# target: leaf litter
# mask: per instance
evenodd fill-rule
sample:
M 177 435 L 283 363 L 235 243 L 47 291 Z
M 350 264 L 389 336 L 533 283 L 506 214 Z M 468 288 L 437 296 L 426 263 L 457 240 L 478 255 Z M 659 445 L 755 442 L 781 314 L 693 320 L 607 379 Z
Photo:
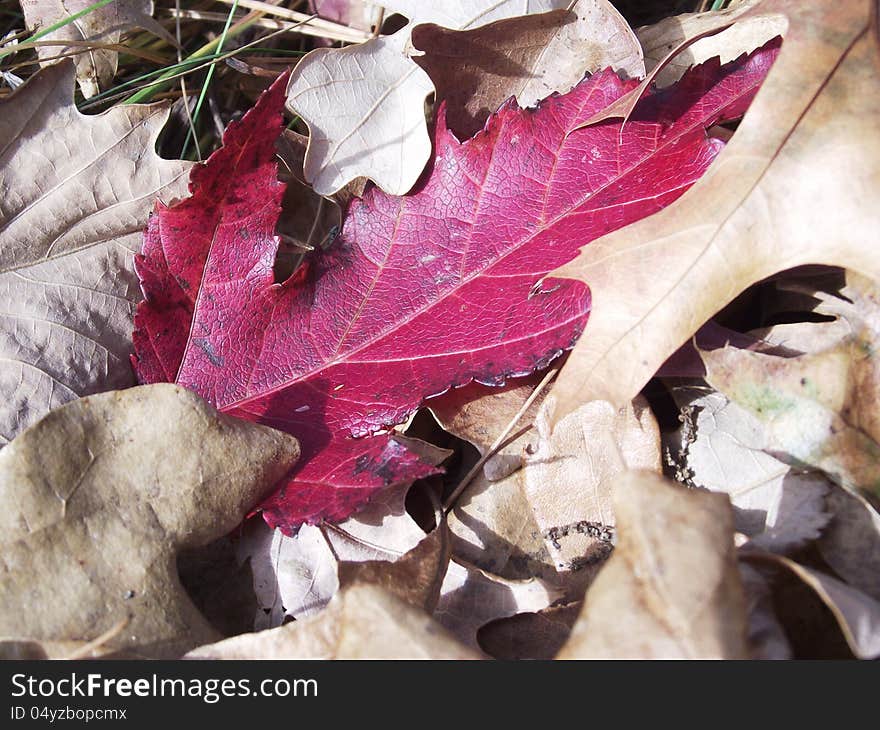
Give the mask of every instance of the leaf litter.
M 319 19 L 278 8 L 278 21 L 233 10 L 222 36 L 199 36 L 211 15 L 178 7 L 187 29 L 144 3 L 127 3 L 109 35 L 99 6 L 88 19 L 93 36 L 63 19 L 48 44 L 5 41 L 0 54 L 4 81 L 28 80 L 12 97 L 0 91 L 6 125 L 0 239 L 4 254 L 4 448 L 0 455 L 0 498 L 6 505 L 3 657 L 388 658 L 790 658 L 844 651 L 864 659 L 880 655 L 875 386 L 877 272 L 869 253 L 878 159 L 869 134 L 878 47 L 866 1 L 848 0 L 832 10 L 779 0 L 749 0 L 635 29 L 605 0 L 528 3 L 389 3 L 314 2 Z M 140 86 L 130 99 L 178 98 L 170 122 L 164 105 L 119 104 L 126 83 Z M 153 82 L 132 68 L 164 54 L 178 61 Z M 261 43 L 264 47 L 215 66 L 194 91 L 182 78 Z M 205 164 L 186 161 L 194 130 L 202 151 L 220 145 Z M 45 67 L 27 74 L 24 53 Z M 76 60 L 51 65 L 58 49 Z

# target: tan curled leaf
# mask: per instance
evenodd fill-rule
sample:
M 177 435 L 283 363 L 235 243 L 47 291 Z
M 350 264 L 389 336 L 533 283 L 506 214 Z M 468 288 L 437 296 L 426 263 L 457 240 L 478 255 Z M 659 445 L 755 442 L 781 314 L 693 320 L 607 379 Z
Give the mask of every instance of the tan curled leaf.
M 807 263 L 842 265 L 880 278 L 880 259 L 874 253 L 880 216 L 880 162 L 874 124 L 880 113 L 880 95 L 863 92 L 880 84 L 876 29 L 871 29 L 871 4 L 865 0 L 843 0 L 838 3 L 802 3 L 791 0 L 766 0 L 749 12 L 770 12 L 785 15 L 789 23 L 781 53 L 735 135 L 704 176 L 687 193 L 660 213 L 590 243 L 575 261 L 556 272 L 588 282 L 592 295 L 592 312 L 584 332 L 555 384 L 556 420 L 586 400 L 603 399 L 620 404 L 632 398 L 667 359 L 699 327 L 747 287 L 779 271 Z
M 544 409 L 537 413 L 531 446 L 522 456 L 524 468 L 494 483 L 479 478 L 462 494 L 449 518 L 454 538 L 455 552 L 483 568 L 514 579 L 535 575 L 564 590 L 571 601 L 579 598 L 613 548 L 615 526 L 611 497 L 615 477 L 627 469 L 649 469 L 660 473 L 659 429 L 652 413 L 641 398 L 628 407 L 618 411 L 605 402 L 588 403 L 564 419 L 551 434 Z
M 559 658 L 747 658 L 746 604 L 737 567 L 733 538 L 733 515 L 727 496 L 684 488 L 650 472 L 631 471 L 620 476 L 615 484 L 614 505 L 618 535 L 617 548 L 587 592 L 584 610 Z
M 828 495 L 826 502 L 828 511 L 833 515 L 831 521 L 816 545 L 823 558 L 846 582 L 880 602 L 880 515 L 865 499 L 835 487 Z
M 305 178 L 320 195 L 331 195 L 356 178 L 367 176 L 386 192 L 395 195 L 405 194 L 416 182 L 430 156 L 431 145 L 427 130 L 424 105 L 427 96 L 435 91 L 430 78 L 409 56 L 411 29 L 419 23 L 433 22 L 451 29 L 472 28 L 503 18 L 566 7 L 570 0 L 534 0 L 528 3 L 490 0 L 441 1 L 431 3 L 385 3 L 387 11 L 404 14 L 411 22 L 399 32 L 340 49 L 316 49 L 302 59 L 293 71 L 288 88 L 287 107 L 307 123 L 310 133 L 304 168 Z
M 571 579 L 582 585 L 591 580 L 612 549 L 615 529 L 615 518 L 612 502 L 613 489 L 618 478 L 629 469 L 649 470 L 658 474 L 661 470 L 659 427 L 644 398 L 638 398 L 631 404 L 618 410 L 606 402 L 587 403 L 561 421 L 551 432 L 547 410 L 539 413 L 536 424 L 540 437 L 535 453 L 529 456 L 522 472 L 524 492 L 558 573 L 569 573 Z
M 181 586 L 175 567 L 175 555 L 182 549 L 204 545 L 234 529 L 251 507 L 290 469 L 300 452 L 294 437 L 220 414 L 194 394 L 172 384 L 158 384 L 86 397 L 53 411 L 0 452 L 0 583 L 4 609 L 0 615 L 0 635 L 56 642 L 92 640 L 128 617 L 126 627 L 106 643 L 107 648 L 150 657 L 170 658 L 219 636 L 192 603 Z
M 416 62 L 426 70 L 437 90 L 437 98 L 447 100 L 447 123 L 460 139 L 466 139 L 482 128 L 487 118 L 505 101 L 513 96 L 522 107 L 530 107 L 555 92 L 566 93 L 587 74 L 609 67 L 631 78 L 641 78 L 646 74 L 640 46 L 632 30 L 615 8 L 606 0 L 579 0 L 570 9 L 511 18 L 466 31 L 449 30 L 435 24 L 423 24 L 413 29 L 412 44 L 425 54 L 414 57 Z
M 747 551 L 742 554 L 742 558 L 758 564 L 771 564 L 780 566 L 790 571 L 812 589 L 821 600 L 831 611 L 853 653 L 860 659 L 875 659 L 880 657 L 880 603 L 866 594 L 825 573 L 802 565 L 786 557 L 767 553 L 751 553 Z
M 73 64 L 66 63 L 42 70 L 10 97 L 0 102 L 0 251 L 0 291 L 4 301 L 0 345 L 0 443 L 4 443 L 52 409 L 79 396 L 134 384 L 130 361 L 133 310 L 141 295 L 133 268 L 133 252 L 139 248 L 142 230 L 158 196 L 167 201 L 186 192 L 186 175 L 192 163 L 161 160 L 152 148 L 167 116 L 167 106 L 123 105 L 97 116 L 82 116 L 73 104 Z
M 95 95 L 113 79 L 117 68 L 118 50 L 105 46 L 119 43 L 124 33 L 140 28 L 151 32 L 171 44 L 176 45 L 173 37 L 152 16 L 154 8 L 153 0 L 115 0 L 109 4 L 92 10 L 40 39 L 44 42 L 56 42 L 37 46 L 37 53 L 43 65 L 51 63 L 63 54 L 74 54 L 77 80 L 85 97 L 89 98 Z M 95 0 L 20 0 L 27 28 L 32 31 L 44 29 L 94 5 Z M 64 45 L 72 40 L 74 44 Z
M 726 63 L 761 46 L 772 38 L 785 33 L 787 23 L 783 15 L 769 14 L 755 14 L 740 20 L 723 32 L 699 40 L 685 49 L 667 64 L 656 76 L 655 83 L 662 87 L 672 84 L 680 78 L 688 68 L 718 56 L 722 64 Z M 718 24 L 738 19 L 762 0 L 744 0 L 733 4 L 725 10 L 683 14 L 666 17 L 654 25 L 638 28 L 635 32 L 644 53 L 646 71 L 651 72 L 665 59 L 667 55 L 685 41 L 698 35 L 708 28 L 717 27 Z
M 241 635 L 191 651 L 185 658 L 199 659 L 478 659 L 482 656 L 474 650 L 461 644 L 426 613 L 376 585 L 356 583 L 339 592 L 325 610 L 318 614 L 271 630 Z

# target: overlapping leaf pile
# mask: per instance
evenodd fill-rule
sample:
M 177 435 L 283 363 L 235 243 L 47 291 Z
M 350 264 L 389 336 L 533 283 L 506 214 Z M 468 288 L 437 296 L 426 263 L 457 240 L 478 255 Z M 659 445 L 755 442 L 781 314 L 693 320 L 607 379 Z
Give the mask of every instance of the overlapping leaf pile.
M 283 188 L 276 181 L 274 146 L 281 122 L 282 77 L 241 123 L 230 127 L 224 148 L 193 175 L 193 198 L 153 216 L 137 266 L 146 297 L 136 316 L 137 371 L 142 382 L 171 380 L 197 391 L 223 411 L 296 434 L 304 447 L 304 463 L 281 495 L 264 506 L 272 522 L 293 530 L 305 521 L 346 518 L 374 492 L 394 482 L 424 477 L 431 470 L 405 454 L 388 435 L 352 441 L 403 421 L 428 397 L 474 381 L 494 385 L 546 366 L 576 341 L 590 308 L 586 287 L 564 281 L 542 282 L 543 277 L 595 237 L 657 211 L 683 193 L 704 171 L 723 145 L 705 136 L 706 127 L 743 113 L 775 57 L 775 45 L 726 67 L 705 65 L 668 90 L 650 96 L 630 124 L 577 129 L 583 122 L 633 87 L 609 72 L 594 75 L 567 94 L 549 99 L 533 112 L 509 103 L 491 117 L 484 132 L 462 144 L 446 128 L 442 108 L 438 115 L 434 162 L 415 192 L 396 198 L 374 189 L 350 207 L 343 229 L 330 251 L 310 258 L 291 280 L 276 285 L 272 267 L 277 249 L 274 233 Z
M 634 31 L 607 0 L 521 3 L 475 0 L 371 4 L 310 2 L 317 18 L 281 8 L 313 50 L 283 74 L 235 59 L 234 72 L 276 77 L 246 112 L 227 124 L 218 149 L 202 164 L 160 158 L 153 148 L 166 117 L 163 106 L 117 105 L 94 117 L 79 113 L 71 88 L 101 102 L 129 27 L 143 24 L 170 42 L 147 1 L 97 8 L 84 24 L 61 23 L 50 38 L 67 53 L 96 42 L 95 52 L 56 66 L 38 43 L 41 69 L 0 105 L 0 244 L 3 332 L 0 494 L 4 522 L 2 656 L 269 657 L 701 657 L 880 656 L 880 517 L 878 513 L 880 274 L 872 248 L 880 209 L 880 152 L 869 133 L 878 108 L 878 20 L 866 0 L 804 5 L 790 0 L 742 0 L 722 10 L 674 17 Z M 29 27 L 81 8 L 23 2 Z M 196 102 L 173 115 L 164 149 L 185 119 L 195 132 Z

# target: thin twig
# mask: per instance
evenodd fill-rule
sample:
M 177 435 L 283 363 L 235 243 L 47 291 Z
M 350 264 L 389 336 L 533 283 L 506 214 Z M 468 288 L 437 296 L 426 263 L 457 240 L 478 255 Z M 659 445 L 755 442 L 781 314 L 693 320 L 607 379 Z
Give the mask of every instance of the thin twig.
M 515 439 L 507 440 L 508 436 L 522 417 L 528 410 L 544 389 L 558 373 L 558 369 L 554 369 L 547 372 L 547 373 L 492 445 L 488 451 L 483 455 L 462 480 L 446 501 L 444 511 L 448 513 L 461 494 L 479 472 L 488 460 L 498 453 L 502 448 Z M 531 423 L 528 428 L 523 429 L 515 435 L 517 439 L 531 428 Z
M 344 42 L 358 43 L 371 39 L 371 34 L 365 31 L 358 30 L 345 25 L 281 7 L 277 7 L 261 0 L 238 0 L 238 6 L 261 12 L 288 20 L 303 23 L 299 32 Z M 232 5 L 235 0 L 215 0 L 224 4 Z
M 128 625 L 131 617 L 126 617 L 115 624 L 108 630 L 64 657 L 65 660 L 77 660 L 85 658 L 114 638 Z

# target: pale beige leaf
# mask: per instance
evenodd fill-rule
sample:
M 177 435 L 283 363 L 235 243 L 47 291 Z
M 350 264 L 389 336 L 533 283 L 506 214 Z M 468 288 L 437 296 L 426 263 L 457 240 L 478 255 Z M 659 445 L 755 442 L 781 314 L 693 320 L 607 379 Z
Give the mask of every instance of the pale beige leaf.
M 462 32 L 431 24 L 417 25 L 412 34 L 413 45 L 425 54 L 414 59 L 427 71 L 437 90 L 437 97 L 447 101 L 447 124 L 463 140 L 482 128 L 487 118 L 505 101 L 513 96 L 522 107 L 531 107 L 554 92 L 565 93 L 590 73 L 609 67 L 631 78 L 641 78 L 646 74 L 640 46 L 628 24 L 607 0 L 579 0 L 571 9 L 511 18 Z
M 218 636 L 181 588 L 174 561 L 178 550 L 204 545 L 232 530 L 263 495 L 288 471 L 300 453 L 294 437 L 220 414 L 193 393 L 172 384 L 157 384 L 83 398 L 53 411 L 0 452 L 0 588 L 5 608 L 0 615 L 0 635 L 56 642 L 92 640 L 128 617 L 125 629 L 106 642 L 107 649 L 170 658 Z
M 786 358 L 727 347 L 703 353 L 707 382 L 761 421 L 761 447 L 788 463 L 808 466 L 823 472 L 832 480 L 851 491 L 876 498 L 880 495 L 880 432 L 874 411 L 878 402 L 878 383 L 869 380 L 874 370 L 872 342 L 853 337 L 825 351 Z
M 729 495 L 734 508 L 736 530 L 749 537 L 750 544 L 775 552 L 789 552 L 818 537 L 831 517 L 825 507 L 825 497 L 832 485 L 821 473 L 796 469 L 764 452 L 764 427 L 754 416 L 718 392 L 705 393 L 705 389 L 677 389 L 674 398 L 682 407 L 683 426 L 669 438 L 679 480 L 690 485 Z
M 461 641 L 471 647 L 478 648 L 476 635 L 479 628 L 493 620 L 528 612 L 537 612 L 548 607 L 562 596 L 561 592 L 541 579 L 509 580 L 489 573 L 457 559 L 450 561 L 441 589 L 440 596 L 433 617 Z
M 409 27 L 391 36 L 377 38 L 341 49 L 316 49 L 303 58 L 292 73 L 288 89 L 287 106 L 307 123 L 310 134 L 304 169 L 305 177 L 320 195 L 332 195 L 356 177 L 367 176 L 388 193 L 398 195 L 406 193 L 416 181 L 429 157 L 431 145 L 425 120 L 424 101 L 434 90 L 428 75 L 403 52 L 409 36 Z
M 772 38 L 785 33 L 787 23 L 784 16 L 769 13 L 755 15 L 742 19 L 723 32 L 698 40 L 680 53 L 659 72 L 655 79 L 657 85 L 663 87 L 675 82 L 691 67 L 714 57 L 720 57 L 722 65 L 761 46 Z M 746 0 L 733 4 L 726 10 L 684 14 L 667 17 L 655 24 L 636 29 L 635 33 L 643 49 L 646 71 L 651 72 L 672 51 L 685 41 L 720 23 L 737 19 L 758 4 L 761 0 Z
M 92 10 L 40 39 L 44 42 L 54 41 L 58 44 L 37 46 L 37 54 L 44 65 L 51 63 L 63 54 L 75 53 L 77 80 L 86 99 L 94 96 L 113 79 L 116 72 L 118 55 L 116 50 L 100 47 L 109 44 L 118 44 L 124 34 L 137 28 L 147 30 L 176 46 L 174 39 L 152 16 L 154 8 L 153 0 L 115 0 L 110 4 Z M 96 0 L 20 0 L 27 28 L 33 32 L 49 27 L 93 5 Z M 81 41 L 82 45 L 65 45 L 65 41 Z
M 864 92 L 880 85 L 876 32 L 870 29 L 871 5 L 865 0 L 843 0 L 837 3 L 803 3 L 792 0 L 765 0 L 751 12 L 783 14 L 789 23 L 781 53 L 736 134 L 706 174 L 684 196 L 658 214 L 590 243 L 575 261 L 556 272 L 588 282 L 592 295 L 592 312 L 584 332 L 561 373 L 551 395 L 557 403 L 556 420 L 587 400 L 604 399 L 621 405 L 631 399 L 667 359 L 698 328 L 748 286 L 779 271 L 807 263 L 839 264 L 880 278 L 880 260 L 874 253 L 880 216 L 880 149 L 876 144 L 875 121 L 880 115 L 880 95 Z
M 524 492 L 558 572 L 577 574 L 580 582 L 587 583 L 611 551 L 614 537 L 615 518 L 612 503 L 613 486 L 622 473 L 630 469 L 650 470 L 659 474 L 661 470 L 659 430 L 655 419 L 645 400 L 639 397 L 630 405 L 618 410 L 606 402 L 587 403 L 564 419 L 551 431 L 548 412 L 543 408 L 536 421 L 540 437 L 536 452 L 528 457 L 526 466 L 522 473 Z
M 375 585 L 357 583 L 341 590 L 322 613 L 274 629 L 253 634 L 244 634 L 193 650 L 184 657 L 190 659 L 480 659 L 482 655 L 460 643 L 426 613 Z
M 130 360 L 133 311 L 141 295 L 133 268 L 133 252 L 139 249 L 142 230 L 158 196 L 166 201 L 185 194 L 189 162 L 161 160 L 152 149 L 168 114 L 166 106 L 123 105 L 97 116 L 82 116 L 73 104 L 73 66 L 69 62 L 42 70 L 0 105 L 0 213 L 0 291 L 5 302 L 0 347 L 0 442 L 5 443 L 48 411 L 79 396 L 134 384 Z
M 745 599 L 737 567 L 733 538 L 733 514 L 726 496 L 688 489 L 650 472 L 630 471 L 617 478 L 614 493 L 614 506 L 619 540 L 616 549 L 588 591 L 583 611 L 559 658 L 744 658 L 748 655 Z
M 494 1 L 490 0 L 447 1 L 433 3 L 413 3 L 404 1 L 385 6 L 389 12 L 399 12 L 411 20 L 407 26 L 395 33 L 341 49 L 316 49 L 302 59 L 293 71 L 288 88 L 287 107 L 307 123 L 310 133 L 304 168 L 305 178 L 320 195 L 332 195 L 357 177 L 368 177 L 387 193 L 402 196 L 414 185 L 430 157 L 431 145 L 427 130 L 424 105 L 426 97 L 435 90 L 430 78 L 410 57 L 410 39 L 412 28 L 419 23 L 432 22 L 453 29 L 473 28 L 503 18 L 567 7 L 569 0 Z

